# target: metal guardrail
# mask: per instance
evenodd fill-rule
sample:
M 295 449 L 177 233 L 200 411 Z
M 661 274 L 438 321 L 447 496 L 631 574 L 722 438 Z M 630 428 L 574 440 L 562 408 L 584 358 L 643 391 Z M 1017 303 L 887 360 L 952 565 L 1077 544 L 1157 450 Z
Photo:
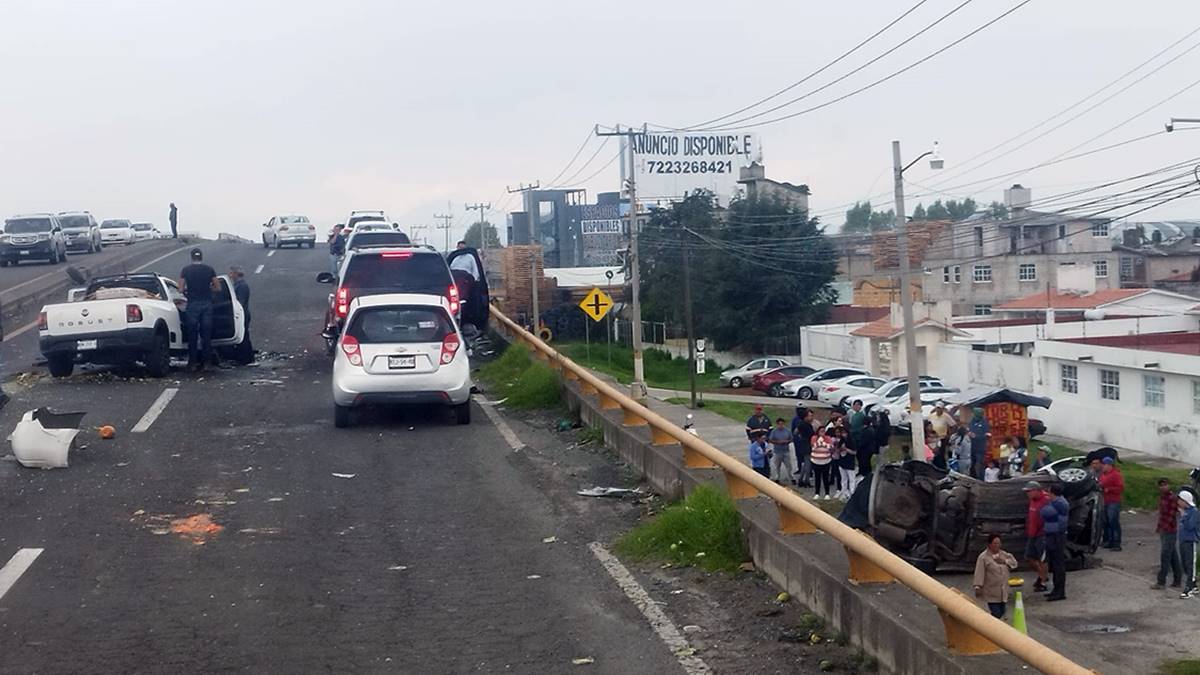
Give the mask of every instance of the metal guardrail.
M 721 450 L 694 436 L 646 407 L 564 356 L 492 307 L 492 315 L 513 337 L 531 347 L 535 356 L 560 373 L 564 379 L 578 382 L 583 394 L 598 397 L 601 410 L 622 410 L 623 424 L 628 427 L 649 426 L 653 445 L 681 444 L 686 468 L 723 470 L 728 493 L 736 500 L 765 496 L 774 502 L 778 510 L 781 533 L 803 535 L 823 533 L 842 543 L 849 560 L 849 581 L 855 585 L 899 582 L 935 605 L 943 622 L 948 647 L 954 654 L 981 655 L 1007 651 L 1043 673 L 1084 675 L 1093 672 L 992 616 L 957 590 L 946 586 L 885 548 L 864 533 L 846 525 L 792 491 L 769 480 Z

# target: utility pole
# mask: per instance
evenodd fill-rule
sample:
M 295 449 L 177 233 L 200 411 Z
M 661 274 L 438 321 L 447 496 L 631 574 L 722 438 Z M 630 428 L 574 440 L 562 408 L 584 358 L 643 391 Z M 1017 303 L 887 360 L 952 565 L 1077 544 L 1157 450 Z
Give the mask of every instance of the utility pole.
M 631 127 L 624 130 L 618 125 L 613 132 L 601 132 L 597 124 L 595 131 L 596 136 L 622 136 L 626 138 L 628 149 L 629 172 L 627 178 L 630 208 L 629 232 L 630 240 L 628 255 L 631 279 L 631 311 L 632 345 L 634 357 L 634 374 L 631 389 L 632 398 L 641 400 L 647 395 L 644 374 L 641 309 L 640 304 L 640 264 L 638 240 L 639 236 L 638 214 L 636 192 L 635 137 L 646 133 L 645 125 L 640 131 Z
M 535 215 L 533 211 L 533 191 L 540 188 L 540 181 L 528 185 L 520 184 L 517 189 L 506 188 L 508 193 L 523 193 L 528 223 L 530 245 L 531 267 L 532 313 L 531 325 L 533 334 L 537 335 L 540 329 L 539 290 L 540 273 L 537 263 L 537 247 L 539 240 L 537 233 Z
M 450 251 L 449 245 L 451 224 L 450 222 L 453 218 L 453 214 L 441 215 L 436 214 L 432 217 L 443 221 L 443 224 L 436 226 L 437 229 L 441 229 L 445 231 L 445 253 Z
M 903 334 L 909 401 L 911 433 L 911 459 L 925 462 L 923 418 L 923 412 L 919 386 L 919 371 L 913 311 L 913 300 L 910 279 L 911 272 L 907 236 L 907 220 L 905 214 L 903 179 L 903 172 L 926 156 L 934 155 L 930 168 L 942 169 L 942 161 L 937 155 L 936 149 L 925 153 L 906 166 L 902 164 L 900 142 L 893 141 L 892 147 L 894 174 L 895 213 L 894 228 L 896 232 L 903 324 Z
M 688 345 L 689 380 L 690 394 L 690 408 L 694 410 L 696 406 L 696 361 L 692 295 L 690 265 L 690 234 L 682 223 L 679 223 L 682 243 L 685 319 Z
M 479 210 L 479 219 L 481 242 L 480 248 L 486 259 L 486 254 L 488 245 L 488 241 L 486 227 L 486 221 L 484 216 L 485 212 L 490 211 L 491 207 L 491 203 L 486 204 L 480 203 L 474 204 L 464 204 L 464 209 L 468 211 L 475 210 Z

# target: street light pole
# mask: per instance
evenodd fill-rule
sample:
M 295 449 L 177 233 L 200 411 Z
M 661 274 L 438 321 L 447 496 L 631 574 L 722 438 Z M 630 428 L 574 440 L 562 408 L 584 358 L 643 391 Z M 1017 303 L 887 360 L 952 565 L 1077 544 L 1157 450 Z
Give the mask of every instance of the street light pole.
M 932 152 L 926 152 L 907 166 L 902 163 L 900 141 L 893 141 L 892 147 L 894 174 L 895 216 L 894 225 L 897 241 L 897 251 L 899 258 L 899 282 L 901 286 L 901 296 L 905 366 L 908 387 L 911 431 L 911 459 L 925 462 L 925 447 L 922 404 L 920 397 L 918 363 L 913 308 L 913 300 L 910 279 L 911 274 L 904 200 L 903 173 L 907 168 Z

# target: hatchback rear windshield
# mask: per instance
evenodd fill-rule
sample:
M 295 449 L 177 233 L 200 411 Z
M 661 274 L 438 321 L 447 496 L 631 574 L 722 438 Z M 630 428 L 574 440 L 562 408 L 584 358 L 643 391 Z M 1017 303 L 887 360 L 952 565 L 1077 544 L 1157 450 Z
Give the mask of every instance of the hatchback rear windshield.
M 366 214 L 364 215 L 359 215 L 351 217 L 346 224 L 347 227 L 352 228 L 358 223 L 372 221 L 385 221 L 384 216 L 377 214 Z
M 106 220 L 100 225 L 101 229 L 118 229 L 129 228 L 131 227 L 129 221 L 123 220 Z
M 280 218 L 281 224 L 309 224 L 307 217 L 301 216 L 285 216 Z
M 133 225 L 133 229 L 140 231 L 150 231 L 153 229 L 153 225 L 149 223 L 138 223 Z
M 405 234 L 400 232 L 388 231 L 379 231 L 377 232 L 363 232 L 354 234 L 350 240 L 350 247 L 364 247 L 384 245 L 405 245 L 410 244 L 410 238 Z
M 60 225 L 65 229 L 88 228 L 90 227 L 90 219 L 86 216 L 73 215 L 75 216 L 59 216 Z
M 375 253 L 354 255 L 350 260 L 345 271 L 342 285 L 355 290 L 356 294 L 374 294 L 404 292 L 425 293 L 444 295 L 453 281 L 443 257 L 435 253 L 411 251 L 399 254 Z
M 440 342 L 453 331 L 453 326 L 446 312 L 440 308 L 423 306 L 388 306 L 363 309 L 357 313 L 348 330 L 348 334 L 354 337 L 362 344 L 383 344 Z
M 6 220 L 4 231 L 9 234 L 30 233 L 47 232 L 51 230 L 51 222 L 49 218 L 23 218 L 19 219 Z

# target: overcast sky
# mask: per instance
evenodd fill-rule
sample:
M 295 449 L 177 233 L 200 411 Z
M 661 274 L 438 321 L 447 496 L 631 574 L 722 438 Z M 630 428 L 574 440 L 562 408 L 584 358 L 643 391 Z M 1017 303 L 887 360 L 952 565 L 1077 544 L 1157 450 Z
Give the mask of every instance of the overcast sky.
M 181 229 L 257 235 L 259 225 L 275 213 L 302 213 L 329 225 L 354 208 L 382 208 L 405 226 L 430 224 L 434 213 L 454 213 L 458 236 L 468 221 L 463 202 L 503 203 L 505 186 L 556 176 L 596 123 L 690 125 L 730 112 L 803 77 L 887 23 L 916 0 L 822 3 L 785 0 L 740 4 L 675 0 L 584 2 L 239 1 L 221 2 L 0 0 L 0 212 L 89 209 L 99 217 L 127 217 L 165 225 L 168 201 L 179 204 Z M 890 190 L 891 140 L 900 139 L 909 157 L 939 140 L 948 166 L 941 177 L 918 165 L 906 175 L 912 182 L 948 188 L 1043 162 L 1175 93 L 1200 77 L 1200 48 L 1037 142 L 958 178 L 963 161 L 1069 106 L 1200 25 L 1200 3 L 1179 1 L 1138 5 L 1112 0 L 1036 0 L 950 51 L 879 87 L 814 113 L 759 129 L 768 176 L 812 187 L 812 209 L 837 226 L 845 203 Z M 1019 179 L 1041 197 L 1130 175 L 1200 155 L 1200 135 L 1177 132 L 1025 174 L 951 190 L 984 202 L 1000 198 L 1003 185 Z M 946 21 L 870 68 L 786 111 L 821 103 L 909 64 L 1012 7 L 1019 0 L 976 0 Z M 838 66 L 790 93 L 803 94 L 886 50 L 962 1 L 929 0 L 914 14 Z M 1170 115 L 1200 117 L 1199 85 L 1090 144 L 1081 151 L 1158 131 Z M 1138 217 L 1200 217 L 1200 200 L 1190 198 Z M 618 187 L 615 163 L 585 185 L 592 194 Z M 1199 32 L 1142 72 L 1200 42 Z M 581 176 L 591 174 L 616 152 L 613 142 Z M 932 199 L 911 183 L 909 207 Z M 588 145 L 570 175 L 591 155 L 599 140 Z

